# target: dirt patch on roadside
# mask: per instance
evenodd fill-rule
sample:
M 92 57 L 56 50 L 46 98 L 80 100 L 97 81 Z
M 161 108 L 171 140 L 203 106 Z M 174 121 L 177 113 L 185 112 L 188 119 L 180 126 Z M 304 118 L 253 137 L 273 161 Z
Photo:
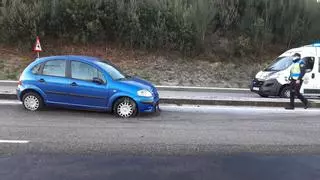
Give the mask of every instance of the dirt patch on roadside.
M 255 74 L 269 63 L 277 54 L 266 55 L 259 63 L 251 63 L 254 57 L 244 58 L 231 58 L 207 57 L 201 57 L 187 58 L 182 56 L 178 53 L 172 52 L 147 52 L 139 50 L 131 50 L 107 46 L 95 45 L 97 46 L 80 46 L 55 44 L 57 45 L 44 45 L 46 52 L 42 53 L 42 56 L 67 54 L 93 56 L 111 60 L 115 64 L 129 74 L 139 76 L 152 82 L 158 85 L 198 86 L 247 88 L 251 80 Z M 7 79 L 14 80 L 18 79 L 21 72 L 29 63 L 33 61 L 35 55 L 29 52 L 27 53 L 11 48 L 0 46 L 0 79 Z
M 20 53 L 14 50 L 10 49 L 6 49 L 0 46 L 0 79 L 11 80 L 16 80 L 18 79 L 20 74 L 25 67 L 31 62 L 32 62 L 32 58 L 29 58 L 31 57 L 21 55 Z

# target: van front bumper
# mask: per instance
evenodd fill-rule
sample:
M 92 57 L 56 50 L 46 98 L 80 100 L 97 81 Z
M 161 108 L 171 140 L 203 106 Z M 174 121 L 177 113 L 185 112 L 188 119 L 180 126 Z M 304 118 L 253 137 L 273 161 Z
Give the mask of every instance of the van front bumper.
M 280 94 L 280 90 L 282 86 L 276 79 L 272 79 L 264 81 L 259 80 L 254 78 L 251 84 L 250 90 L 253 92 L 258 94 L 262 96 L 277 96 Z

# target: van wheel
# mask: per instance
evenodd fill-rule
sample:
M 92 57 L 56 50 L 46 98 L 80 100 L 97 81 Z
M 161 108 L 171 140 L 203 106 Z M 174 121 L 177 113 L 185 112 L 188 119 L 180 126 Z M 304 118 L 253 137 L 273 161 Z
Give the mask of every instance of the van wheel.
M 38 111 L 42 109 L 44 104 L 42 98 L 37 93 L 31 92 L 29 92 L 24 95 L 22 101 L 23 99 L 23 104 L 24 108 L 30 111 Z
M 270 96 L 260 93 L 259 94 L 260 96 L 264 98 L 268 98 Z
M 137 106 L 135 102 L 132 99 L 128 98 L 119 98 L 121 99 L 117 100 L 115 104 L 114 103 L 113 112 L 118 116 L 124 118 L 129 118 L 134 117 L 137 113 Z
M 281 91 L 280 93 L 280 97 L 283 98 L 290 98 L 290 87 L 289 86 L 285 86 Z

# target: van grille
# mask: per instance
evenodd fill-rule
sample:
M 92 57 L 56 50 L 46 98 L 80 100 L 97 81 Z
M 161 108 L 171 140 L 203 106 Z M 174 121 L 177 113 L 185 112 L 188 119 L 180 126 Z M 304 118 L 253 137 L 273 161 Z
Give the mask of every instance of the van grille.
M 256 87 L 261 87 L 264 83 L 264 81 L 260 81 L 256 79 L 253 81 L 253 86 Z

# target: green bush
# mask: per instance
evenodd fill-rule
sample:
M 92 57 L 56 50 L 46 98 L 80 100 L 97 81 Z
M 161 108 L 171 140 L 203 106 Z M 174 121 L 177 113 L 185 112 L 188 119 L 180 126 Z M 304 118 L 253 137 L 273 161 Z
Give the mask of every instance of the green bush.
M 107 41 L 114 42 L 130 47 L 135 47 L 149 49 L 164 48 L 162 49 L 178 50 L 186 53 L 201 52 L 206 46 L 206 38 L 218 31 L 226 31 L 245 36 L 250 38 L 253 45 L 263 50 L 264 44 L 281 43 L 289 45 L 305 43 L 315 39 L 319 39 L 320 29 L 319 23 L 320 5 L 316 0 L 271 0 L 49 0 L 8 0 L 4 5 L 4 10 L 0 30 L 1 34 L 0 39 L 3 42 L 19 43 L 25 45 L 32 43 L 35 36 L 39 35 L 54 38 L 64 38 L 77 43 L 103 42 Z
M 5 11 L 3 15 L 3 23 L 1 27 L 1 39 L 7 42 L 13 43 L 16 42 L 23 43 L 28 42 L 37 35 L 35 34 L 41 34 L 42 32 L 40 29 L 42 25 L 41 23 L 44 12 L 41 10 L 42 6 L 41 1 L 31 1 L 26 2 L 22 0 L 10 0 L 12 1 L 7 1 L 7 5 L 5 7 Z

